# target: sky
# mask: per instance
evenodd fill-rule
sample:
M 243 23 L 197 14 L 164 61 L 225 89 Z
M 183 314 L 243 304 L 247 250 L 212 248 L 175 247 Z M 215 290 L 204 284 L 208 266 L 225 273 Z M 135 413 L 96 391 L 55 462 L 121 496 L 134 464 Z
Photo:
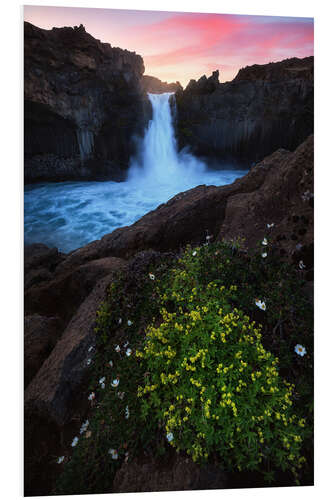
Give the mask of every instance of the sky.
M 83 24 L 87 32 L 103 42 L 108 42 L 112 46 L 134 51 L 143 57 L 145 66 L 145 74 L 154 76 L 168 82 L 179 81 L 185 87 L 191 78 L 197 80 L 205 73 L 208 77 L 214 70 L 219 69 L 221 82 L 233 80 L 239 69 L 248 65 L 269 63 L 292 57 L 304 57 L 313 55 L 313 18 L 232 15 L 224 14 L 189 13 L 65 7 L 24 6 L 24 19 L 41 28 L 48 29 L 55 27 L 72 26 Z

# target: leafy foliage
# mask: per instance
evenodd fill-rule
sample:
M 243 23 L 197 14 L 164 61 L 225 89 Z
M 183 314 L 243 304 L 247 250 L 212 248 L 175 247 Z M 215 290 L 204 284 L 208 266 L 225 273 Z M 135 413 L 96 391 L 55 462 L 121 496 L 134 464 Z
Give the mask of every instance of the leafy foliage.
M 156 456 L 174 451 L 189 453 L 193 460 L 218 463 L 227 471 L 257 470 L 263 474 L 262 484 L 278 484 L 282 469 L 291 471 L 299 484 L 311 484 L 313 440 L 312 436 L 313 416 L 313 311 L 304 291 L 303 272 L 296 267 L 281 261 L 268 246 L 268 256 L 263 258 L 259 249 L 251 254 L 244 251 L 239 241 L 210 244 L 195 248 L 188 247 L 180 256 L 161 254 L 138 265 L 134 263 L 128 272 L 114 280 L 107 299 L 100 307 L 97 316 L 95 353 L 91 367 L 91 382 L 85 398 L 93 391 L 96 397 L 91 402 L 88 433 L 81 435 L 77 446 L 64 451 L 65 456 L 63 472 L 57 484 L 56 494 L 111 492 L 114 475 L 123 462 L 145 455 Z M 306 345 L 307 355 L 301 358 L 293 351 L 296 343 Z M 266 310 L 262 311 L 255 304 L 255 298 L 265 301 Z M 118 451 L 116 460 L 109 453 L 109 449 Z M 117 388 L 111 385 L 114 380 L 120 380 Z M 129 347 L 132 355 L 125 355 Z

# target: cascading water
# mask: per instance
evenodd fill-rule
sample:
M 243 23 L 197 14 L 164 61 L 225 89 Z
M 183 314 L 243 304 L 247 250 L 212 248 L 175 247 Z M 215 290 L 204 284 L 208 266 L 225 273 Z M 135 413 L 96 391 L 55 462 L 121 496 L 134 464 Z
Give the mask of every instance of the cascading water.
M 178 152 L 174 131 L 173 120 L 170 103 L 175 103 L 168 93 L 159 95 L 149 94 L 153 109 L 153 117 L 149 124 L 144 137 L 138 145 L 138 151 L 136 157 L 132 159 L 127 180 L 119 183 L 111 181 L 99 182 L 69 182 L 36 184 L 25 187 L 25 244 L 40 242 L 50 246 L 57 246 L 60 251 L 68 252 L 99 238 L 119 227 L 130 225 L 148 212 L 178 193 L 194 187 L 200 184 L 221 185 L 232 183 L 235 179 L 244 175 L 246 170 L 225 169 L 221 170 L 208 169 L 205 164 L 185 150 Z
M 178 153 L 173 124 L 171 109 L 173 94 L 169 93 L 162 94 L 148 94 L 153 110 L 153 116 L 140 146 L 137 157 L 132 162 L 129 173 L 128 180 L 133 183 L 139 184 L 143 183 L 152 185 L 156 188 L 173 188 L 177 189 L 180 185 L 184 188 L 187 184 L 195 185 L 197 178 L 205 172 L 205 165 L 190 154 L 185 151 Z

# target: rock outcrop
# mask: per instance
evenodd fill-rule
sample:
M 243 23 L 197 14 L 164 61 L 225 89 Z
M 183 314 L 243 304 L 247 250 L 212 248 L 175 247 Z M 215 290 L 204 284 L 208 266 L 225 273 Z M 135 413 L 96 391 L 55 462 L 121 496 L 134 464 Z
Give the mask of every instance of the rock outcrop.
M 150 93 L 156 93 L 158 94 L 168 92 L 175 92 L 179 90 L 183 90 L 182 86 L 178 81 L 175 83 L 171 83 L 163 82 L 159 79 L 155 77 L 147 75 L 143 75 L 142 80 L 142 86 L 144 91 Z
M 130 156 L 133 152 L 132 136 L 142 134 L 151 112 L 150 104 L 141 86 L 141 79 L 144 72 L 144 65 L 141 56 L 129 51 L 114 47 L 95 39 L 85 31 L 84 26 L 57 28 L 45 30 L 24 22 L 24 61 L 25 129 L 24 133 L 25 147 L 25 182 L 31 182 L 41 180 L 61 180 L 87 178 L 106 178 L 120 179 L 127 167 Z
M 197 81 L 191 80 L 185 90 L 176 92 L 178 116 L 177 132 L 180 148 L 188 144 L 195 153 L 206 156 L 214 156 L 221 160 L 246 160 L 248 163 L 259 160 L 279 148 L 284 148 L 292 151 L 313 132 L 313 56 L 302 59 L 295 58 L 264 65 L 255 65 L 241 69 L 232 82 L 219 83 L 217 70 L 209 78 L 203 76 Z
M 175 453 L 170 464 L 170 455 L 167 460 L 157 460 L 156 457 L 152 458 L 141 457 L 141 461 L 137 459 L 130 463 L 124 463 L 116 474 L 113 485 L 112 493 L 146 492 L 191 490 L 222 489 L 227 487 L 227 475 L 218 466 L 210 465 L 201 466 L 194 463 L 191 459 Z M 142 481 L 143 476 L 146 480 Z

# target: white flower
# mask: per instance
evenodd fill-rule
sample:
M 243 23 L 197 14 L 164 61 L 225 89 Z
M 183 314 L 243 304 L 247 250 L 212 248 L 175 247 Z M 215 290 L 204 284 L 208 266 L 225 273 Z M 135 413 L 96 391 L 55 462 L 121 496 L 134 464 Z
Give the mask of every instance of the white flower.
M 110 448 L 108 452 L 114 460 L 118 459 L 118 454 L 117 450 Z
M 89 420 L 85 420 L 87 421 L 85 422 L 81 425 L 80 432 L 80 434 L 84 434 L 82 433 L 86 432 L 87 429 L 89 425 Z
M 115 347 L 115 351 L 117 352 L 121 352 L 119 351 L 121 350 L 119 345 L 116 345 Z
M 76 446 L 79 440 L 79 439 L 78 437 L 74 437 L 73 441 L 72 442 L 71 446 L 74 447 Z
M 126 356 L 129 356 L 127 357 L 131 356 L 132 352 L 132 349 L 131 348 L 127 348 L 126 352 Z
M 119 318 L 118 322 L 119 326 L 122 322 L 122 318 Z
M 301 195 L 303 202 L 304 200 L 304 202 L 309 200 L 314 197 L 314 194 L 312 193 L 308 190 L 305 192 L 304 192 L 302 196 Z
M 266 310 L 266 306 L 265 302 L 258 299 L 255 299 L 255 303 L 260 309 L 264 311 Z
M 153 280 L 155 279 L 155 275 L 151 273 L 149 273 L 149 277 L 152 281 Z
M 99 380 L 99 384 L 101 384 L 105 381 L 106 377 L 105 376 L 103 377 Z
M 119 379 L 117 378 L 115 379 L 111 382 L 111 386 L 115 388 L 116 387 L 119 385 Z
M 197 255 L 197 251 L 193 251 L 192 255 L 195 256 Z
M 125 413 L 125 418 L 128 419 L 130 414 L 128 406 L 126 406 Z
M 267 256 L 267 252 L 264 252 L 261 254 L 262 258 L 266 258 Z
M 299 268 L 302 270 L 304 270 L 306 267 L 302 259 L 301 261 L 300 259 L 299 264 Z
M 110 367 L 113 367 L 113 362 L 111 359 L 109 362 Z
M 262 242 L 262 245 L 266 246 L 268 243 L 267 239 L 265 238 L 267 237 L 265 237 Z
M 117 392 L 116 394 L 118 398 L 119 396 L 119 399 L 123 400 L 124 396 L 125 396 L 125 392 Z
M 129 319 L 127 323 L 129 327 L 130 326 L 132 325 L 132 321 L 130 320 Z
M 174 438 L 174 437 L 172 432 L 168 432 L 170 433 L 167 433 L 166 437 L 169 442 L 171 442 Z
M 93 400 L 95 399 L 95 393 L 93 392 L 88 396 L 88 400 L 92 401 Z
M 129 344 L 128 340 L 123 346 L 125 349 Z
M 303 357 L 306 353 L 306 348 L 299 344 L 297 344 L 294 349 L 297 354 Z
M 65 457 L 63 456 L 62 456 L 58 458 L 57 463 L 60 464 L 63 462 Z
M 88 350 L 88 352 L 91 352 L 93 350 L 93 346 L 90 346 Z
M 92 358 L 88 358 L 87 361 L 87 363 L 86 363 L 88 367 L 90 365 L 92 360 L 90 359 Z
M 275 224 L 273 223 L 269 224 L 267 224 L 267 228 L 269 229 L 273 227 L 274 227 Z
M 105 383 L 102 383 L 101 386 L 102 389 L 105 389 Z

